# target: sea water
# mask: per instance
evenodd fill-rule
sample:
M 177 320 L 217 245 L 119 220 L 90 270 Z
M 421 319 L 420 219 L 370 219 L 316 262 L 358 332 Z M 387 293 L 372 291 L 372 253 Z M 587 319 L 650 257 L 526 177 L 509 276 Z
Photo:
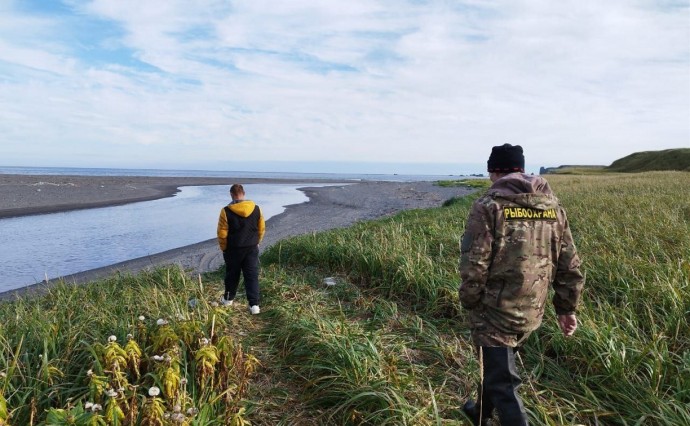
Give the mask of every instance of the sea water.
M 118 206 L 12 218 L 0 219 L 0 292 L 6 291 L 43 281 L 170 250 L 214 238 L 219 211 L 229 201 L 228 186 L 210 186 L 182 187 L 180 192 L 173 197 Z M 403 182 L 453 179 L 447 175 L 358 174 L 187 170 L 25 167 L 0 167 L 0 174 L 111 176 L 190 177 L 216 177 L 281 179 L 317 181 L 322 180 L 346 182 L 356 182 L 365 180 Z M 308 198 L 297 187 L 320 185 L 312 183 L 298 184 L 245 184 L 247 196 L 260 205 L 266 219 L 283 211 L 284 206 L 304 202 Z
M 149 255 L 215 238 L 217 223 L 220 211 L 230 200 L 227 185 L 185 186 L 173 197 L 109 207 L 0 219 L 0 293 L 45 280 L 68 275 Z M 285 206 L 304 202 L 309 199 L 297 188 L 305 186 L 320 186 L 312 184 L 244 184 L 247 197 L 259 205 L 266 220 L 284 211 Z
M 408 182 L 419 181 L 432 181 L 465 177 L 461 175 L 411 174 L 323 173 L 285 172 L 222 171 L 192 170 L 129 169 L 109 168 L 102 168 L 18 167 L 0 166 L 0 174 L 54 175 L 108 176 L 137 176 L 160 177 L 225 177 L 241 179 L 249 178 L 268 179 L 313 180 L 322 180 L 352 182 L 368 180 L 373 181 Z

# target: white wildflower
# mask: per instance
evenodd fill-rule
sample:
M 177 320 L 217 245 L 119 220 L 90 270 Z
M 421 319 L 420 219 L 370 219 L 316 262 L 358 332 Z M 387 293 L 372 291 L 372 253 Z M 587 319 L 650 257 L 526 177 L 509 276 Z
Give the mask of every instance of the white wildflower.
M 149 388 L 148 392 L 149 396 L 155 397 L 159 395 L 160 394 L 160 390 L 158 387 L 152 386 L 154 387 Z
M 180 413 L 175 413 L 171 416 L 171 420 L 176 423 L 182 423 L 185 421 L 185 417 L 184 414 Z
M 198 413 L 198 409 L 194 407 L 192 407 L 187 410 L 187 415 L 192 416 L 196 415 Z
M 200 345 L 203 346 L 207 346 L 209 343 L 209 339 L 204 337 L 200 339 Z
M 161 326 L 169 324 L 168 323 L 168 321 L 164 319 L 163 320 L 162 318 L 157 320 L 157 325 Z
M 139 321 L 145 321 L 146 317 L 145 319 L 145 316 L 141 315 L 138 317 Z
M 128 340 L 132 340 L 134 337 L 131 333 L 129 334 L 127 334 L 127 338 Z
M 106 395 L 112 398 L 116 397 L 118 394 L 118 392 L 113 389 L 107 389 L 105 393 Z
M 117 339 L 118 338 L 114 335 L 112 335 L 108 337 L 108 342 L 115 342 Z
M 187 378 L 184 377 L 180 379 L 180 384 L 183 386 L 187 384 L 188 382 Z
M 93 402 L 86 402 L 84 408 L 87 410 L 91 409 L 93 406 L 94 405 Z
M 94 373 L 92 369 L 89 369 L 87 372 L 87 376 L 90 377 L 94 375 Z
M 93 404 L 92 409 L 93 412 L 101 411 L 102 409 L 102 405 L 100 404 Z
M 164 357 L 159 355 L 154 355 L 153 357 L 154 361 L 163 361 Z
M 181 412 L 181 406 L 178 404 L 173 407 L 173 412 L 177 413 Z

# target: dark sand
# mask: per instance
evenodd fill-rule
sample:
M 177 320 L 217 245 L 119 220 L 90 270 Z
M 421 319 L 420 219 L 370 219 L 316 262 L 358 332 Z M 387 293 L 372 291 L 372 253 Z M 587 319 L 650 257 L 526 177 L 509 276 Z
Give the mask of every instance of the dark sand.
M 180 186 L 223 185 L 231 185 L 237 181 L 231 178 L 187 177 L 163 177 L 83 176 L 30 175 L 0 174 L 0 218 L 12 217 L 118 205 L 134 202 L 152 200 L 170 196 L 178 192 Z M 240 183 L 305 183 L 328 182 L 321 180 L 296 180 L 244 179 Z
M 337 183 L 323 180 L 290 180 L 172 177 L 114 177 L 4 175 L 0 173 L 0 218 L 116 205 L 171 196 L 182 186 L 246 184 L 253 183 L 305 183 L 302 189 L 310 201 L 286 207 L 285 212 L 268 219 L 265 238 L 260 246 L 262 250 L 287 237 L 348 226 L 358 221 L 388 216 L 403 210 L 436 207 L 451 197 L 467 195 L 473 190 L 462 188 L 446 188 L 437 186 L 432 182 L 361 182 L 322 187 L 309 187 L 314 183 Z M 85 283 L 117 273 L 135 273 L 147 269 L 172 264 L 178 264 L 193 274 L 216 270 L 224 263 L 216 241 L 212 239 L 188 246 L 64 277 L 64 281 L 72 283 Z M 0 300 L 31 291 L 41 291 L 47 287 L 44 283 L 0 294 Z

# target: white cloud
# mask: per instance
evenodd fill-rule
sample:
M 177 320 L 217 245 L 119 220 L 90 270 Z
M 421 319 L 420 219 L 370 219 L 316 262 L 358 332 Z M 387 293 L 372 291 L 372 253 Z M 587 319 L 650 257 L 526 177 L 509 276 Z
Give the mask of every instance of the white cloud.
M 577 1 L 410 2 L 390 1 L 255 1 L 251 2 L 199 1 L 140 2 L 133 0 L 69 1 L 69 7 L 58 12 L 22 9 L 19 2 L 5 4 L 0 13 L 0 130 L 5 162 L 20 164 L 25 161 L 79 165 L 80 158 L 110 166 L 148 163 L 173 167 L 217 161 L 219 156 L 238 161 L 276 160 L 430 162 L 484 163 L 491 146 L 508 142 L 522 144 L 533 167 L 571 163 L 607 163 L 636 151 L 690 146 L 690 11 L 687 5 L 659 7 L 654 3 L 614 0 L 609 2 Z M 42 158 L 33 152 L 51 153 Z

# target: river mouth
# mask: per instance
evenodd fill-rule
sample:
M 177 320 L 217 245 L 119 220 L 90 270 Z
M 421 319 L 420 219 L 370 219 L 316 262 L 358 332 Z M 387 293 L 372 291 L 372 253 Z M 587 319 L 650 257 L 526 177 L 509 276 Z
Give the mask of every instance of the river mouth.
M 180 192 L 172 197 L 117 206 L 12 218 L 0 219 L 0 292 L 12 290 L 57 277 L 69 275 L 161 252 L 215 238 L 219 212 L 230 200 L 227 185 L 182 187 Z M 306 195 L 297 189 L 306 185 L 284 184 L 245 184 L 246 197 L 259 205 L 266 220 L 284 211 L 285 206 L 309 201 Z

